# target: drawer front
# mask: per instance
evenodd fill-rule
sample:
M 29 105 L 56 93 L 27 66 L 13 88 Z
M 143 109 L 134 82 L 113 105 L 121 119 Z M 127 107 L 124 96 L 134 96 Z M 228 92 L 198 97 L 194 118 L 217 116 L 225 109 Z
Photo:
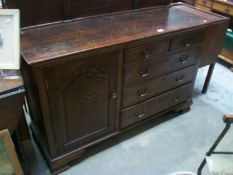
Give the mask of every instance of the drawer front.
M 211 8 L 210 8 L 196 4 L 195 7 L 202 9 L 202 10 L 211 11 Z
M 209 9 L 212 5 L 212 0 L 197 0 L 196 2 L 197 4 L 202 6 L 209 7 Z
M 205 31 L 199 31 L 197 32 L 192 32 L 182 35 L 179 36 L 172 39 L 172 41 L 170 51 L 172 51 L 185 48 L 189 48 L 197 44 L 200 44 L 203 38 L 204 32 Z
M 223 14 L 233 15 L 233 7 L 229 6 L 231 5 L 220 3 L 215 1 L 214 3 L 213 1 L 213 4 L 212 9 L 220 12 L 225 13 Z
M 124 52 L 124 64 L 127 64 L 140 61 L 148 60 L 152 59 L 157 56 L 164 54 L 166 54 L 168 50 L 169 44 L 169 40 L 165 40 L 163 41 L 159 41 L 147 44 L 140 47 L 136 47 L 128 49 L 127 48 Z
M 146 81 L 145 83 L 124 89 L 122 93 L 122 108 L 128 107 L 129 106 L 143 101 L 161 93 L 177 87 L 189 82 L 193 81 L 196 75 L 197 69 L 196 65 L 190 67 L 188 67 L 179 71 L 174 72 L 161 77 Z
M 137 122 L 154 115 L 180 103 L 181 103 L 190 98 L 192 93 L 193 83 L 190 83 L 168 92 L 156 97 L 144 102 L 131 107 L 121 111 L 121 116 L 120 127 L 123 128 L 136 123 Z
M 131 66 L 125 66 L 124 71 L 123 79 L 123 83 L 124 87 L 132 85 L 138 82 L 146 80 L 163 75 L 167 73 L 173 72 L 173 71 L 184 68 L 191 65 L 196 64 L 197 60 L 197 56 L 199 48 L 195 48 L 193 49 L 189 49 L 183 52 L 180 52 L 163 58 L 159 63 L 156 61 L 146 61 L 142 63 L 133 65 Z

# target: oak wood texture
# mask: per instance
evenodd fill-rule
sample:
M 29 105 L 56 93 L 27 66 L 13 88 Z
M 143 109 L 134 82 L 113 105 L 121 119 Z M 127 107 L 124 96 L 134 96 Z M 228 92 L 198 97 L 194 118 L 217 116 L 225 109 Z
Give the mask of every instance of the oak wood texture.
M 176 89 L 150 99 L 146 101 L 136 105 L 132 106 L 121 111 L 120 127 L 123 128 L 128 126 L 153 115 L 162 111 L 185 101 L 191 97 L 193 85 L 190 83 L 186 85 Z
M 157 78 L 154 78 L 143 83 L 138 84 L 127 88 L 124 88 L 122 92 L 122 99 L 121 104 L 122 102 L 122 107 L 124 108 L 143 101 L 157 95 L 162 93 L 180 86 L 193 81 L 193 75 L 195 74 L 196 70 L 196 66 L 194 65 L 195 66 L 185 68 L 178 71 L 163 75 Z
M 1 77 L 0 78 L 0 94 L 3 94 L 13 89 L 15 89 L 23 87 L 23 83 L 21 75 L 20 77 L 19 77 L 16 79 L 12 79 Z
M 163 58 L 157 59 L 150 61 L 141 62 L 133 65 L 127 66 L 124 67 L 124 68 L 123 75 L 124 73 L 123 83 L 124 87 L 126 87 L 136 83 L 139 82 L 166 74 L 183 68 L 189 66 L 193 65 L 197 63 L 197 59 L 196 59 L 198 52 L 199 48 L 196 48 L 191 50 L 189 49 L 185 51 L 173 54 Z
M 211 12 L 211 8 L 208 8 L 208 7 L 197 4 L 195 4 L 195 8 L 196 7 L 203 10 Z
M 223 48 L 221 51 L 221 53 L 222 54 L 218 55 L 218 57 L 227 62 L 230 64 L 231 64 L 231 69 L 233 72 L 233 52 L 229 50 Z
M 233 16 L 233 3 L 227 2 L 228 1 L 217 0 L 213 0 L 212 9 L 215 11 L 228 15 Z
M 196 0 L 195 5 L 204 6 L 202 7 L 211 8 L 212 6 L 212 4 L 213 0 Z
M 217 0 L 213 0 L 213 4 L 212 9 L 214 12 L 220 13 L 227 16 L 231 17 L 230 27 L 231 26 L 232 26 L 233 9 L 233 3 L 228 1 Z M 233 64 L 233 55 L 230 50 L 225 49 L 223 48 L 220 55 L 219 54 L 219 58 L 231 64 Z M 233 70 L 233 67 L 230 69 Z
M 56 140 L 60 142 L 56 144 L 60 153 L 70 149 L 87 143 L 91 140 L 97 139 L 102 135 L 113 132 L 115 128 L 116 97 L 108 96 L 116 92 L 116 86 L 117 82 L 116 78 L 117 72 L 117 66 L 119 59 L 118 52 L 109 53 L 98 55 L 94 55 L 90 57 L 84 58 L 78 62 L 70 63 L 57 66 L 47 70 L 45 74 L 47 83 L 49 103 L 53 120 Z M 56 100 L 56 103 L 52 102 Z M 72 124 L 76 123 L 76 125 Z
M 176 31 L 194 28 L 201 28 L 211 24 L 212 25 L 217 21 L 226 21 L 226 18 L 200 11 L 185 5 L 174 5 L 158 8 L 143 9 L 119 13 L 98 17 L 94 17 L 81 20 L 75 20 L 72 22 L 63 22 L 58 24 L 35 28 L 23 31 L 21 41 L 22 39 L 22 55 L 28 64 L 33 64 L 46 61 L 50 61 L 56 58 L 72 54 L 77 54 L 85 51 L 86 52 L 92 50 L 133 41 L 148 37 L 158 37 L 169 33 L 173 33 Z M 156 31 L 161 28 L 165 31 L 163 32 Z
M 162 41 L 158 41 L 146 44 L 142 45 L 144 46 L 135 47 L 127 49 L 124 50 L 124 63 L 126 64 L 143 61 L 144 60 L 151 60 L 156 58 L 158 61 L 157 57 L 161 56 L 162 55 L 167 52 L 168 52 L 169 44 L 169 40 L 166 40 Z
M 198 67 L 216 62 L 217 53 L 221 50 L 224 33 L 228 22 L 228 18 L 198 10 L 191 6 L 180 4 L 169 5 L 171 6 L 148 8 L 115 13 L 63 22 L 38 27 L 26 28 L 22 31 L 21 38 L 22 54 L 22 67 L 30 110 L 33 134 L 37 141 L 53 173 L 57 173 L 69 167 L 68 162 L 81 156 L 89 147 L 138 125 L 171 111 L 188 111 L 191 101 L 191 94 Z M 138 96 L 146 92 L 138 91 L 144 85 L 154 90 L 153 94 L 140 100 L 126 91 L 133 88 Z M 144 111 L 145 115 L 139 114 Z

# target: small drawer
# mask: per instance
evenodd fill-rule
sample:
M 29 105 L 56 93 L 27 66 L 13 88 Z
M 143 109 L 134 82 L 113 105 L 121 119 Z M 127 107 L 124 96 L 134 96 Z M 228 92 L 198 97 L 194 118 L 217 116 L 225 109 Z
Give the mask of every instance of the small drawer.
M 147 60 L 153 59 L 154 57 L 162 55 L 167 53 L 169 45 L 169 40 L 166 40 L 162 41 L 158 41 L 151 43 L 138 47 L 131 48 L 124 50 L 124 64 L 134 63 L 135 62 Z
M 197 63 L 197 55 L 199 48 L 191 48 L 193 49 L 188 49 L 185 51 L 174 54 L 167 56 L 162 59 L 163 61 L 158 62 L 154 60 L 152 61 L 147 61 L 130 66 L 125 66 L 124 70 L 123 71 L 123 83 L 124 87 L 125 87 L 153 78 L 172 72 L 192 65 Z
M 210 8 L 196 4 L 195 7 L 199 8 L 206 11 L 211 11 L 211 8 Z
M 124 108 L 137 103 L 141 102 L 161 93 L 177 87 L 192 81 L 195 78 L 197 70 L 197 66 L 195 64 L 194 66 L 188 67 L 179 71 L 174 72 L 151 80 L 149 80 L 144 83 L 127 88 L 122 91 L 122 108 Z
M 196 3 L 196 4 L 207 7 L 211 8 L 212 4 L 212 0 L 197 0 Z
M 227 4 L 224 4 L 220 2 L 214 1 L 212 7 L 212 9 L 225 14 L 229 15 L 233 15 L 233 7 Z
M 170 51 L 172 51 L 185 48 L 189 48 L 199 43 L 201 43 L 202 39 L 203 39 L 204 31 L 199 31 L 197 32 L 190 32 L 186 34 L 182 35 L 172 39 L 172 41 Z
M 192 92 L 193 83 L 190 83 L 168 92 L 144 102 L 128 108 L 121 111 L 121 114 L 120 127 L 123 128 L 136 123 L 137 122 L 154 115 L 167 109 L 171 107 L 181 103 L 190 98 L 191 98 Z

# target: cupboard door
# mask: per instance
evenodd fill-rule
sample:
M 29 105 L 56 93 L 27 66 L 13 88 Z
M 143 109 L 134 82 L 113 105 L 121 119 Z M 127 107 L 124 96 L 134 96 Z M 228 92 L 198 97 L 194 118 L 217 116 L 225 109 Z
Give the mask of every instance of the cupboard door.
M 119 56 L 119 52 L 115 52 L 111 53 L 107 53 L 100 55 L 95 55 L 80 59 L 75 62 L 59 66 L 49 69 L 46 73 L 46 77 L 51 117 L 53 122 L 52 124 L 56 140 L 56 147 L 59 154 L 78 147 L 100 138 L 100 137 L 114 132 L 115 127 L 116 109 L 116 98 L 113 94 L 117 91 L 117 75 Z

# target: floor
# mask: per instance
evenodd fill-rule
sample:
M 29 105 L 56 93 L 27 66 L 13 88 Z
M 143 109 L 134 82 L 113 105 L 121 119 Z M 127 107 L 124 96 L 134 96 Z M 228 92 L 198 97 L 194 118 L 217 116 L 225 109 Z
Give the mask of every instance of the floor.
M 193 97 L 193 104 L 190 111 L 182 115 L 173 118 L 156 126 L 153 121 L 135 130 L 130 131 L 123 135 L 109 140 L 94 147 L 85 155 L 83 159 L 78 162 L 68 170 L 59 175 L 132 175 L 168 175 L 173 172 L 178 171 L 189 171 L 196 172 L 197 168 L 204 157 L 205 153 L 221 131 L 224 126 L 222 119 L 223 114 L 229 113 L 233 113 L 233 73 L 224 65 L 217 63 L 213 75 L 207 94 L 200 94 L 206 74 L 207 68 L 200 69 L 197 76 Z M 29 142 L 25 144 L 28 158 L 25 164 L 28 170 L 25 175 L 50 175 L 51 173 L 34 143 Z M 218 149 L 226 151 L 230 148 L 228 145 L 233 144 L 233 132 L 230 131 Z M 209 175 L 207 167 L 202 174 Z

